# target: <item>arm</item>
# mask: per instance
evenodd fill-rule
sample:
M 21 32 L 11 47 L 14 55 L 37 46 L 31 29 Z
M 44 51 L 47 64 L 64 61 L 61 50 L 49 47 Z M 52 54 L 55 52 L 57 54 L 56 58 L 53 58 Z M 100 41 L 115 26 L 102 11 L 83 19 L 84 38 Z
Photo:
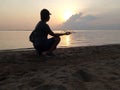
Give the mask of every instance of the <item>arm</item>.
M 71 32 L 59 33 L 55 33 L 51 30 L 49 26 L 47 24 L 47 28 L 46 29 L 50 35 L 56 37 L 66 35 L 70 35 L 71 33 Z
M 50 32 L 49 34 L 52 36 L 58 37 L 57 36 L 70 35 L 71 33 L 71 32 L 59 33 Z
M 67 32 L 63 33 L 57 33 L 55 34 L 59 36 L 66 35 L 70 35 L 72 33 L 70 32 Z

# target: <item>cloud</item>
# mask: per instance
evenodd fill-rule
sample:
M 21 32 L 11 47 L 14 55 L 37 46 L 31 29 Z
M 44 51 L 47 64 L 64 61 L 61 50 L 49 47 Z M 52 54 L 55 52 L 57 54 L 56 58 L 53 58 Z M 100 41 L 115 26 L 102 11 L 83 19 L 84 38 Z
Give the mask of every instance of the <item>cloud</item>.
M 61 25 L 61 29 L 70 29 L 74 30 L 72 29 L 76 30 L 79 29 L 77 30 L 84 29 L 120 29 L 120 20 L 119 22 L 120 18 L 119 20 L 119 15 L 114 16 L 116 15 L 110 15 L 108 14 L 104 15 L 106 14 L 98 15 L 94 16 L 96 15 L 83 15 L 83 13 L 79 13 L 74 15 L 73 15 L 65 22 Z

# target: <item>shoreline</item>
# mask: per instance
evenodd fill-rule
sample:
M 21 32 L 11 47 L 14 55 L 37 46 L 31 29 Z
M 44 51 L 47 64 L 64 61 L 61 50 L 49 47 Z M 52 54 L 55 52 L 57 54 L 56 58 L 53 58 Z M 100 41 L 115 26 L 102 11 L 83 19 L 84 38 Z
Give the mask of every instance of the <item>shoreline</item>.
M 56 48 L 59 49 L 61 49 L 68 48 L 66 49 L 70 48 L 74 48 L 87 47 L 95 47 L 108 46 L 113 46 L 120 45 L 120 44 L 104 44 L 106 45 L 102 44 L 104 45 L 96 45 L 84 46 L 79 46 L 67 47 L 65 46 Z M 34 48 L 32 47 L 28 47 L 30 48 L 21 48 L 9 49 L 1 49 L 0 52 L 9 51 L 28 51 L 26 50 L 30 51 L 28 50 L 34 50 Z
M 54 53 L 57 55 L 54 57 L 39 57 L 35 52 L 35 50 L 31 50 L 31 49 L 26 51 L 25 49 L 19 50 L 14 50 L 0 51 L 0 90 L 50 90 L 54 89 L 59 90 L 119 90 L 120 88 L 120 44 L 115 44 L 117 45 L 112 45 L 92 46 L 83 46 L 79 47 L 63 48 L 58 48 Z

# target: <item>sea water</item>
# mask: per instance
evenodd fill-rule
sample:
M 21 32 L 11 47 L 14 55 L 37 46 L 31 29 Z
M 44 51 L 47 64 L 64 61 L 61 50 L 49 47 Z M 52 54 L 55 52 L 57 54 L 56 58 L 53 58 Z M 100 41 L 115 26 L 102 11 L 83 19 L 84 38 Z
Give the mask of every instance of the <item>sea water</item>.
M 120 30 L 69 30 L 73 33 L 70 35 L 61 36 L 61 41 L 59 45 L 58 44 L 58 48 L 62 48 L 64 47 L 66 48 L 71 47 L 88 46 L 104 45 L 109 44 L 120 44 Z M 0 50 L 12 49 L 27 48 L 31 48 L 33 47 L 32 44 L 29 40 L 29 36 L 31 32 L 31 31 L 3 31 L 4 30 L 0 31 Z M 59 30 L 60 33 L 61 32 L 63 32 L 63 30 Z M 57 32 L 59 31 L 53 30 L 55 31 L 53 32 Z M 50 39 L 50 36 L 49 37 Z

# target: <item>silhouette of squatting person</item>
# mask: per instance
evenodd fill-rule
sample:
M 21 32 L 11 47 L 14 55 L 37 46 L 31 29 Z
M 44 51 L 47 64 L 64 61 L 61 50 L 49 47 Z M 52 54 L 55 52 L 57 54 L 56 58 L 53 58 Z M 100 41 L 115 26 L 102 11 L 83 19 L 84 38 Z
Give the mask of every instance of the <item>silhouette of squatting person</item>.
M 33 44 L 34 47 L 39 55 L 42 55 L 44 51 L 45 53 L 46 51 L 46 55 L 53 56 L 54 56 L 53 52 L 56 48 L 60 41 L 60 36 L 64 35 L 68 35 L 72 33 L 68 32 L 62 33 L 55 33 L 52 31 L 47 23 L 50 19 L 50 17 L 51 13 L 46 9 L 42 9 L 40 13 L 41 21 L 40 20 L 31 34 L 29 38 L 30 38 L 30 40 Z M 48 35 L 54 36 L 52 38 L 48 38 Z

